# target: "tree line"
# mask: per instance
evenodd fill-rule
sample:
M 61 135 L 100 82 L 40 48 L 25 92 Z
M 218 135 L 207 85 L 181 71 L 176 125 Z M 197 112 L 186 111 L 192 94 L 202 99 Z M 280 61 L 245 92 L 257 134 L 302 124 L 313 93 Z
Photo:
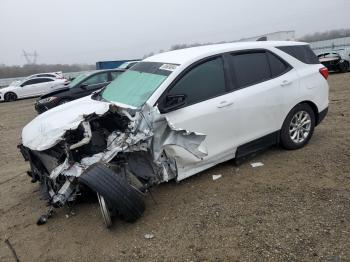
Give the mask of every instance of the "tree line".
M 28 76 L 33 74 L 49 72 L 58 72 L 60 71 L 64 73 L 71 72 L 77 72 L 82 71 L 91 70 L 95 69 L 95 65 L 68 64 L 29 64 L 21 66 L 15 65 L 17 66 L 7 66 L 0 63 L 0 78 L 8 78 L 23 77 Z
M 311 34 L 306 35 L 302 37 L 299 39 L 300 41 L 309 42 L 313 42 L 317 41 L 328 40 L 337 38 L 348 37 L 350 36 L 350 29 L 339 29 L 337 30 L 331 30 L 323 32 L 318 32 Z

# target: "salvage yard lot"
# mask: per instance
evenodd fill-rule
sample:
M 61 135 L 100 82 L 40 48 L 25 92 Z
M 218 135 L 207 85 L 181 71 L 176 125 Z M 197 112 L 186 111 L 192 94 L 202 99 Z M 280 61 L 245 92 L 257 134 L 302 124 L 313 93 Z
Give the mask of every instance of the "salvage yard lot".
M 0 261 L 15 261 L 4 240 L 8 238 L 21 261 L 209 261 L 237 260 L 244 261 L 301 261 L 350 260 L 350 80 L 350 74 L 332 74 L 329 79 L 330 87 L 330 110 L 326 118 L 316 130 L 308 146 L 298 151 L 286 151 L 277 147 L 260 154 L 238 166 L 229 161 L 179 183 L 172 182 L 155 187 L 152 191 L 153 199 L 149 194 L 146 198 L 146 212 L 135 224 L 129 224 L 117 218 L 110 230 L 105 229 L 97 201 L 86 201 L 68 209 L 60 209 L 46 225 L 37 226 L 36 221 L 45 210 L 45 202 L 39 200 L 38 184 L 31 184 L 25 172 L 29 166 L 22 159 L 16 147 L 20 140 L 21 129 L 36 115 L 33 106 L 34 99 L 0 104 Z M 265 166 L 252 168 L 250 162 L 262 161 Z M 144 239 L 146 233 L 154 234 L 154 239 Z M 213 181 L 212 176 L 220 174 L 222 178 Z

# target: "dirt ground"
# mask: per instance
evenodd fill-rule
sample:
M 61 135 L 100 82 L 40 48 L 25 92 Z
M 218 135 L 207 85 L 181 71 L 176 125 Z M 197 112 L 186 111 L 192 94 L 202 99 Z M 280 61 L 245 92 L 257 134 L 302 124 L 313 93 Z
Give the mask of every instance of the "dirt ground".
M 15 147 L 19 143 L 21 128 L 35 116 L 32 99 L 0 104 L 0 261 L 14 261 L 11 251 L 4 241 L 8 239 L 16 251 L 20 261 L 350 261 L 350 73 L 331 75 L 329 79 L 330 87 L 330 110 L 324 122 L 316 128 L 313 138 L 305 149 L 288 151 L 275 147 L 245 162 L 238 167 L 229 161 L 179 183 L 171 182 L 154 188 L 152 194 L 155 202 L 149 194 L 146 199 L 146 212 L 135 224 L 128 224 L 117 218 L 110 230 L 105 229 L 97 201 L 81 203 L 71 209 L 61 209 L 46 225 L 36 226 L 36 220 L 46 210 L 45 202 L 39 200 L 37 184 L 32 184 L 25 173 L 28 167 Z M 263 161 L 264 167 L 251 168 L 250 162 Z M 146 233 L 154 234 L 154 239 L 144 239 Z M 221 174 L 222 178 L 212 181 L 213 174 Z

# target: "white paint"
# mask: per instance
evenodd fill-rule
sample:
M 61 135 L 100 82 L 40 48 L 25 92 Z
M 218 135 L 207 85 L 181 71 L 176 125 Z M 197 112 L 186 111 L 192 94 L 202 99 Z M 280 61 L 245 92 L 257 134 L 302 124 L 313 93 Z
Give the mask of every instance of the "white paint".
M 217 175 L 213 175 L 212 177 L 213 181 L 220 179 L 222 176 L 221 174 Z
M 253 162 L 255 163 L 251 163 L 251 166 L 254 168 L 263 166 L 265 165 L 261 162 Z
M 33 78 L 19 82 L 14 83 L 14 84 L 7 87 L 3 88 L 0 89 L 0 101 L 3 101 L 6 94 L 10 92 L 16 94 L 17 98 L 24 98 L 38 96 L 51 92 L 64 87 L 65 83 L 67 83 L 67 79 L 60 79 L 48 77 L 35 77 L 37 78 Z M 50 79 L 53 81 L 33 84 L 28 84 L 30 80 L 31 81 L 35 80 L 39 80 L 40 79 Z
M 160 54 L 146 59 L 145 61 L 161 62 L 167 64 L 175 63 L 179 65 L 148 100 L 143 108 L 137 109 L 136 115 L 132 117 L 125 109 L 127 105 L 97 101 L 87 97 L 68 103 L 50 110 L 37 117 L 24 128 L 22 134 L 23 145 L 31 149 L 40 151 L 48 149 L 60 142 L 67 130 L 75 129 L 85 120 L 85 116 L 93 114 L 102 115 L 106 113 L 110 107 L 117 105 L 121 114 L 125 115 L 130 118 L 132 132 L 125 134 L 112 133 L 108 140 L 113 141 L 105 151 L 83 159 L 69 168 L 65 167 L 63 172 L 70 176 L 79 176 L 87 166 L 99 161 L 108 162 L 121 151 L 145 150 L 151 148 L 155 162 L 159 163 L 160 156 L 164 150 L 167 156 L 176 161 L 176 180 L 181 180 L 222 162 L 234 158 L 237 148 L 241 145 L 259 138 L 267 134 L 280 130 L 283 122 L 290 110 L 299 103 L 306 100 L 313 101 L 320 111 L 328 107 L 328 84 L 318 71 L 323 65 L 307 65 L 274 47 L 284 45 L 299 45 L 305 43 L 283 42 L 251 42 L 205 46 L 174 51 Z M 291 65 L 293 69 L 279 77 L 176 110 L 163 115 L 159 113 L 156 102 L 173 80 L 191 64 L 203 58 L 224 52 L 248 49 L 261 48 L 267 49 L 279 55 Z M 164 181 L 168 180 L 171 175 L 165 173 Z

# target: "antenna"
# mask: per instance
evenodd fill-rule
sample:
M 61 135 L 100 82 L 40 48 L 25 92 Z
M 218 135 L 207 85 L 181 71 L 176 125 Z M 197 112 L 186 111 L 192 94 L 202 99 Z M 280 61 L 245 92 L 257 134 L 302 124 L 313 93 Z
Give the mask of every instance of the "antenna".
M 38 55 L 36 51 L 35 51 L 32 53 L 27 52 L 24 50 L 22 50 L 23 54 L 24 57 L 28 65 L 29 64 L 36 64 Z

